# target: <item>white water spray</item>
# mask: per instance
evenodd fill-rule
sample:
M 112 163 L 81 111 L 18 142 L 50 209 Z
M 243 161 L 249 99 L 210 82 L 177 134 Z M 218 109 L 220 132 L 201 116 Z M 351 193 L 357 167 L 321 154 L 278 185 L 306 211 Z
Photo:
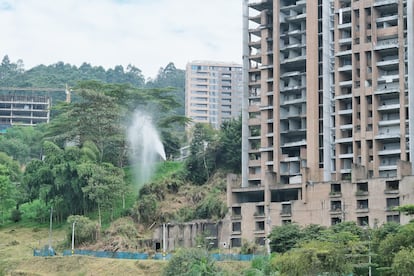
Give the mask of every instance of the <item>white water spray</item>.
M 156 163 L 161 160 L 166 160 L 166 156 L 163 145 L 155 128 L 153 125 L 151 116 L 145 114 L 140 111 L 136 111 L 133 116 L 133 119 L 128 129 L 127 135 L 130 148 L 130 152 L 132 164 L 137 168 L 134 171 L 139 186 L 140 186 L 150 179 L 155 167 Z

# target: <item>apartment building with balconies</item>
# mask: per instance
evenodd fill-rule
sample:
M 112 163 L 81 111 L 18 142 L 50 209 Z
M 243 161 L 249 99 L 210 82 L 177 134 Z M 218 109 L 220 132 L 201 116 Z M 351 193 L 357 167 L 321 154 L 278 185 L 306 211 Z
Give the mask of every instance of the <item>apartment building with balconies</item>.
M 408 72 L 414 71 L 413 41 L 413 2 L 405 0 L 317 0 L 313 1 L 297 0 L 244 0 L 244 74 L 246 82 L 244 89 L 244 104 L 248 111 L 244 120 L 246 152 L 244 156 L 241 180 L 228 178 L 228 204 L 232 215 L 231 244 L 237 246 L 244 238 L 263 245 L 272 227 L 283 223 L 296 222 L 303 225 L 314 223 L 328 226 L 343 221 L 354 221 L 361 225 L 372 226 L 390 221 L 407 223 L 410 218 L 393 210 L 395 206 L 414 203 L 413 164 L 410 158 L 414 149 L 414 83 Z
M 23 95 L 14 91 L 8 94 L 4 94 L 0 95 L 0 131 L 4 131 L 11 126 L 33 126 L 42 123 L 48 123 L 50 119 L 50 114 L 51 100 L 49 96 L 35 95 Z
M 186 116 L 192 119 L 193 123 L 206 123 L 211 124 L 214 128 L 218 129 L 223 122 L 239 117 L 241 113 L 242 85 L 242 65 L 233 63 L 206 61 L 193 61 L 188 63 L 186 67 L 185 106 Z

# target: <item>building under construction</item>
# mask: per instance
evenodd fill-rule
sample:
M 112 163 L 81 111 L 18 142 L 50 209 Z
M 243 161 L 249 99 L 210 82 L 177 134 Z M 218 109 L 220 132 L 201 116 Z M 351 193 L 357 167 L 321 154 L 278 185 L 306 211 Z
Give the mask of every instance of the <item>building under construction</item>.
M 414 84 L 413 1 L 401 0 L 276 0 L 243 0 L 244 28 L 244 94 L 242 180 L 230 179 L 228 183 L 228 204 L 231 211 L 230 239 L 232 246 L 238 246 L 245 239 L 263 244 L 272 227 L 288 223 L 331 225 L 343 221 L 353 221 L 362 226 L 374 226 L 390 221 L 407 223 L 410 218 L 394 210 L 397 206 L 414 203 L 414 172 L 411 158 L 414 154 Z
M 42 123 L 49 123 L 50 119 L 50 110 L 52 102 L 51 92 L 59 92 L 63 94 L 66 93 L 66 101 L 70 101 L 70 93 L 68 89 L 38 88 L 23 88 L 1 87 L 0 90 L 0 131 L 3 132 L 9 127 L 18 125 L 21 126 L 33 126 Z

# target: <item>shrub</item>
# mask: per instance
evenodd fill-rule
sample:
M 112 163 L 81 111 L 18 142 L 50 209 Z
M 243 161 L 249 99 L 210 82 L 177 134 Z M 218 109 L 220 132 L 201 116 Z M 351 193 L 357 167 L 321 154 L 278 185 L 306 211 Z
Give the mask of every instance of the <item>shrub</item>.
M 140 197 L 135 204 L 132 210 L 132 217 L 138 222 L 144 224 L 149 224 L 151 223 L 159 217 L 158 208 L 158 204 L 157 202 L 159 201 L 156 195 L 157 194 L 147 194 L 140 196 Z
M 220 275 L 220 269 L 216 265 L 214 260 L 205 250 L 199 249 L 181 249 L 176 252 L 171 259 L 166 267 L 164 268 L 163 275 L 167 276 L 186 275 Z
M 75 221 L 75 244 L 77 245 L 85 243 L 92 243 L 97 240 L 98 232 L 98 224 L 92 221 L 88 218 L 83 216 L 73 215 L 68 217 L 67 221 L 69 224 L 67 230 L 67 239 L 70 244 L 72 237 L 72 230 L 73 224 Z
M 11 213 L 11 220 L 16 223 L 20 221 L 22 217 L 22 212 L 18 209 L 13 209 Z
M 20 209 L 22 213 L 22 216 L 23 220 L 29 220 L 34 221 L 39 223 L 43 223 L 48 221 L 50 214 L 50 210 L 44 201 L 37 199 L 31 202 L 25 203 L 21 205 Z

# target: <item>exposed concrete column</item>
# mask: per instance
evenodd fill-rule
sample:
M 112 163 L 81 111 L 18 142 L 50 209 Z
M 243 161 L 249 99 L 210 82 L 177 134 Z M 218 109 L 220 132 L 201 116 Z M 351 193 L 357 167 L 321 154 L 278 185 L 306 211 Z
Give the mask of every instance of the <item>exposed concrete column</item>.
M 248 27 L 249 22 L 248 9 L 248 0 L 243 0 L 243 57 L 243 85 L 242 108 L 242 154 L 241 158 L 242 182 L 241 187 L 248 187 L 248 147 L 249 149 L 248 140 L 249 131 L 248 126 L 248 105 L 249 107 L 248 99 L 249 95 L 248 86 L 248 80 L 249 58 L 249 48 L 248 44 L 249 40 Z
M 323 82 L 323 156 L 324 160 L 323 165 L 323 181 L 330 181 L 331 179 L 332 166 L 331 165 L 332 152 L 333 138 L 331 134 L 332 117 L 331 116 L 332 105 L 331 92 L 331 84 L 332 80 L 331 73 L 331 57 L 330 44 L 332 40 L 330 29 L 331 25 L 330 21 L 332 15 L 331 14 L 330 1 L 322 1 L 322 33 L 323 43 L 322 48 Z
M 414 173 L 414 111 L 414 52 L 414 2 L 411 0 L 407 0 L 407 43 L 408 55 L 407 59 L 408 65 L 408 93 L 409 97 L 408 102 L 409 106 L 408 110 L 409 114 L 409 149 L 411 165 L 412 170 Z

